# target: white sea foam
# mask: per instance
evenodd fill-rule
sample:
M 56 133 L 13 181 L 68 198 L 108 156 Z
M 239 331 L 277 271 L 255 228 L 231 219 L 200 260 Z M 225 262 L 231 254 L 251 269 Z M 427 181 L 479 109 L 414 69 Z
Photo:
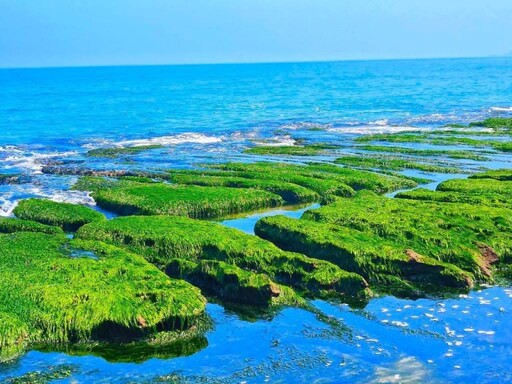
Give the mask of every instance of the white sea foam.
M 283 146 L 292 146 L 296 144 L 296 140 L 295 140 L 289 136 L 275 136 L 274 138 L 267 140 L 255 140 L 252 142 L 256 145 L 263 146 L 276 146 L 274 147 Z
M 328 124 L 309 122 L 294 122 L 296 123 L 291 123 L 285 124 L 279 127 L 279 128 L 283 129 L 298 130 L 303 129 L 307 130 L 312 129 L 326 130 L 330 128 L 332 128 L 332 124 Z
M 11 169 L 16 168 L 21 169 L 33 174 L 41 174 L 45 162 L 50 159 L 73 156 L 77 154 L 77 152 L 71 151 L 66 152 L 44 153 L 40 153 L 20 150 L 15 148 L 8 150 L 4 150 L 9 154 L 2 161 L 2 167 L 5 169 Z
M 381 119 L 381 120 L 372 121 L 368 123 L 369 125 L 382 126 L 388 126 L 389 124 L 389 120 L 385 119 Z
M 0 198 L 0 217 L 6 217 L 11 216 L 14 209 L 17 205 L 17 201 L 12 201 L 13 194 L 11 193 L 4 193 Z
M 508 113 L 512 112 L 512 107 L 500 107 L 494 106 L 489 109 L 489 112 L 500 113 Z
M 123 147 L 135 147 L 151 145 L 159 145 L 166 146 L 177 145 L 186 143 L 209 144 L 217 143 L 222 141 L 222 138 L 195 133 L 184 133 L 176 135 L 156 137 L 152 138 L 142 139 L 125 140 L 116 142 L 112 141 L 102 141 L 85 144 L 84 147 L 89 148 L 96 148 L 108 146 Z
M 404 132 L 417 132 L 429 130 L 428 128 L 422 128 L 410 126 L 398 126 L 376 125 L 365 125 L 367 126 L 353 127 L 348 127 L 332 128 L 328 129 L 329 132 L 345 134 L 361 134 L 365 135 L 372 134 L 395 133 Z

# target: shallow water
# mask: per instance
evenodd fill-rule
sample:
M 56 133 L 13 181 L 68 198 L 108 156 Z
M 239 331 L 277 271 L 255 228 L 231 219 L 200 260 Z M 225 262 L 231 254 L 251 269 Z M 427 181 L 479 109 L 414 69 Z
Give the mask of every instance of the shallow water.
M 512 288 L 494 287 L 446 300 L 403 300 L 391 297 L 384 297 L 372 300 L 364 310 L 354 310 L 345 305 L 335 305 L 320 301 L 313 302 L 315 307 L 339 323 L 332 327 L 309 311 L 290 308 L 282 310 L 272 318 L 248 322 L 214 304 L 208 304 L 208 312 L 215 321 L 215 329 L 207 334 L 208 345 L 193 355 L 171 359 L 151 359 L 141 363 L 110 363 L 100 357 L 86 356 L 81 357 L 58 353 L 30 352 L 15 363 L 0 369 L 0 379 L 20 375 L 28 371 L 45 370 L 49 365 L 69 364 L 76 365 L 78 370 L 72 379 L 62 382 L 121 383 L 158 380 L 163 376 L 175 375 L 186 382 L 255 383 L 272 382 L 373 383 L 425 383 L 476 382 L 481 383 L 512 382 L 512 374 L 509 369 L 512 362 L 512 331 L 509 326 L 512 319 L 510 311 L 512 296 Z
M 512 58 L 484 59 L 249 65 L 0 70 L 0 173 L 22 173 L 28 179 L 21 185 L 0 185 L 0 215 L 9 216 L 18 199 L 34 196 L 94 205 L 87 193 L 68 190 L 77 177 L 41 174 L 43 165 L 50 164 L 98 169 L 159 170 L 167 168 L 190 168 L 204 163 L 235 160 L 282 159 L 278 157 L 249 157 L 241 151 L 259 142 L 283 145 L 303 140 L 341 144 L 339 154 L 357 153 L 352 140 L 360 134 L 435 129 L 443 124 L 477 120 L 492 116 L 511 116 Z M 258 318 L 246 318 L 213 303 L 206 309 L 216 324 L 192 355 L 172 357 L 177 351 L 160 351 L 159 357 L 139 363 L 113 362 L 97 356 L 58 352 L 31 351 L 12 363 L 0 365 L 0 380 L 62 364 L 75 364 L 77 372 L 63 383 L 160 382 L 161 376 L 186 382 L 259 383 L 267 382 L 378 383 L 512 382 L 512 329 L 512 287 L 485 287 L 468 295 L 446 299 L 403 300 L 391 297 L 374 298 L 364 310 L 316 300 L 312 311 L 290 308 Z M 84 156 L 89 149 L 107 146 L 131 146 L 158 143 L 166 147 L 114 159 L 97 159 Z M 265 215 L 284 214 L 297 218 L 309 207 L 283 208 L 222 221 L 226 225 L 252 234 L 255 222 Z M 510 155 L 493 154 L 488 162 L 452 160 L 466 172 L 482 166 L 490 168 L 510 167 Z M 405 171 L 406 175 L 432 179 L 425 187 L 434 189 L 444 179 L 468 176 Z M 428 144 L 416 144 L 414 148 L 435 148 Z M 303 163 L 312 158 L 284 159 Z M 443 149 L 472 149 L 460 146 Z

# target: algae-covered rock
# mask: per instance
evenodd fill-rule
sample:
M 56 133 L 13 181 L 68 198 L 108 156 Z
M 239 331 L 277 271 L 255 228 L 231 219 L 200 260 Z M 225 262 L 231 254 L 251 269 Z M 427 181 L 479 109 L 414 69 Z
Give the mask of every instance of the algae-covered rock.
M 426 158 L 437 157 L 445 157 L 455 159 L 469 159 L 477 161 L 485 161 L 489 158 L 474 151 L 458 150 L 425 149 L 421 149 L 415 148 L 384 145 L 363 145 L 355 148 L 373 152 L 386 152 L 396 154 L 403 154 Z
M 473 126 L 490 128 L 497 129 L 512 129 L 512 118 L 502 117 L 491 117 L 493 118 L 488 118 L 483 121 L 473 122 L 469 124 L 469 126 Z
M 457 203 L 465 203 L 480 207 L 485 206 L 493 208 L 505 208 L 512 209 L 512 180 L 508 179 L 510 172 L 502 171 L 492 171 L 481 174 L 477 174 L 467 179 L 456 179 L 450 180 L 440 183 L 435 191 L 420 189 L 400 193 L 395 197 L 407 199 Z M 502 214 L 507 216 L 506 211 Z
M 346 270 L 360 274 L 374 284 L 386 284 L 389 280 L 400 277 L 413 283 L 428 284 L 435 284 L 447 287 L 462 288 L 472 287 L 471 275 L 450 264 L 440 262 L 431 258 L 420 255 L 410 249 L 405 249 L 390 241 L 386 241 L 364 232 L 351 228 L 331 224 L 319 223 L 308 220 L 299 220 L 288 218 L 284 216 L 275 216 L 261 219 L 257 224 L 255 230 L 257 235 L 273 242 L 281 248 L 314 256 L 320 259 L 327 260 Z
M 205 302 L 198 289 L 183 281 L 171 279 L 141 257 L 107 244 L 81 240 L 70 240 L 62 235 L 50 235 L 39 233 L 20 232 L 0 235 L 0 347 L 3 359 L 34 343 L 63 343 L 95 340 L 116 341 L 134 340 L 151 336 L 158 332 L 186 329 L 193 327 L 197 319 L 204 314 Z
M 329 202 L 338 197 L 352 196 L 356 190 L 369 189 L 379 193 L 389 192 L 400 188 L 417 186 L 416 182 L 405 178 L 323 164 L 298 165 L 262 162 L 250 164 L 234 163 L 211 165 L 209 169 L 198 171 L 170 171 L 165 175 L 158 175 L 162 179 L 167 179 L 174 184 L 144 180 L 122 178 L 118 180 L 88 177 L 81 178 L 73 188 L 90 192 L 99 206 L 107 210 L 123 215 L 175 215 L 196 218 L 216 218 L 257 209 L 277 206 L 286 203 L 307 203 L 316 201 Z
M 143 145 L 145 146 L 121 147 L 100 148 L 89 150 L 86 154 L 87 157 L 110 158 L 118 157 L 124 155 L 134 155 L 146 151 L 154 149 L 160 149 L 165 148 L 161 145 Z
M 461 169 L 450 165 L 434 164 L 415 161 L 407 159 L 389 156 L 359 156 L 354 155 L 350 156 L 345 156 L 336 159 L 334 163 L 363 168 L 372 169 L 394 170 L 399 171 L 407 169 L 414 169 L 426 172 L 443 173 L 463 173 Z
M 318 155 L 327 154 L 331 151 L 341 148 L 339 146 L 331 144 L 318 143 L 316 144 L 299 145 L 287 146 L 268 146 L 270 145 L 257 146 L 244 150 L 244 153 L 248 154 L 259 155 L 290 156 L 314 156 Z
M 190 185 L 173 185 L 165 183 L 151 183 L 128 180 L 106 180 L 99 178 L 88 178 L 75 185 L 77 189 L 92 191 L 92 196 L 100 207 L 121 215 L 168 215 L 187 216 L 195 218 L 216 218 L 257 209 L 278 206 L 283 204 L 283 200 L 278 195 L 268 192 L 259 190 L 243 188 L 209 187 Z
M 175 258 L 168 263 L 165 269 L 168 275 L 183 279 L 200 288 L 208 295 L 217 297 L 226 302 L 264 307 L 281 304 L 294 305 L 303 305 L 305 301 L 290 288 L 274 283 L 267 275 L 260 273 L 255 273 L 225 262 L 214 260 L 200 260 L 196 262 L 179 258 Z
M 105 222 L 92 223 L 81 228 L 77 234 L 80 238 L 101 240 L 113 244 L 126 247 L 132 251 L 143 255 L 151 262 L 168 271 L 178 271 L 168 266 L 178 261 L 187 260 L 194 264 L 185 264 L 185 270 L 197 272 L 196 266 L 198 262 L 205 260 L 213 260 L 236 266 L 240 269 L 254 273 L 264 274 L 277 283 L 291 286 L 310 295 L 321 295 L 327 292 L 337 292 L 348 296 L 365 297 L 367 284 L 361 276 L 347 272 L 328 262 L 280 250 L 272 244 L 257 237 L 249 235 L 235 229 L 227 228 L 219 224 L 180 217 L 155 216 L 143 217 L 134 217 L 121 217 Z
M 464 203 L 448 203 L 433 201 L 421 201 L 389 198 L 376 195 L 368 191 L 361 191 L 353 198 L 340 199 L 333 203 L 319 209 L 306 212 L 301 220 L 293 220 L 281 217 L 264 218 L 256 225 L 256 234 L 273 242 L 283 249 L 300 252 L 333 262 L 344 269 L 362 274 L 371 283 L 379 283 L 398 278 L 417 284 L 437 284 L 438 288 L 447 287 L 470 288 L 474 280 L 487 281 L 492 278 L 492 263 L 510 261 L 512 253 L 512 211 L 502 208 Z
M 487 260 L 481 250 L 482 247 L 488 246 L 494 249 L 500 259 L 506 258 L 510 253 L 510 233 L 502 232 L 503 228 L 511 228 L 511 219 L 507 210 L 477 205 L 394 199 L 379 196 L 366 192 L 361 192 L 353 199 L 342 199 L 328 206 L 308 212 L 304 215 L 305 219 L 334 224 L 356 229 L 381 238 L 392 241 L 407 249 L 411 249 L 422 255 L 455 265 L 479 278 L 489 275 Z
M 50 200 L 40 199 L 28 199 L 20 201 L 14 210 L 14 214 L 19 218 L 25 220 L 31 220 L 48 225 L 57 226 L 67 231 L 75 231 L 80 227 L 85 224 L 106 219 L 104 215 L 85 206 L 73 204 L 56 202 Z
M 512 181 L 512 170 L 508 169 L 500 169 L 496 170 L 491 170 L 484 172 L 475 174 L 470 176 L 469 178 L 472 179 L 492 179 L 504 181 Z
M 262 178 L 247 178 L 234 176 L 227 172 L 203 171 L 171 171 L 169 175 L 170 180 L 179 184 L 186 184 L 204 186 L 218 186 L 234 188 L 250 188 L 259 189 L 279 195 L 285 202 L 292 204 L 308 203 L 315 202 L 320 200 L 320 195 L 311 189 L 294 183 L 276 180 L 269 180 Z
M 63 234 L 62 229 L 58 227 L 42 224 L 34 221 L 17 219 L 15 218 L 0 218 L 0 233 L 28 232 L 39 232 L 47 234 Z
M 294 183 L 313 190 L 323 197 L 331 195 L 346 197 L 353 195 L 354 190 L 368 189 L 378 193 L 385 193 L 401 188 L 417 186 L 415 182 L 402 178 L 361 170 L 346 168 L 330 164 L 316 163 L 311 163 L 305 166 L 282 163 L 259 162 L 250 164 L 232 163 L 210 166 L 214 168 L 234 172 L 237 176 L 249 178 L 260 178 L 268 180 L 277 180 Z

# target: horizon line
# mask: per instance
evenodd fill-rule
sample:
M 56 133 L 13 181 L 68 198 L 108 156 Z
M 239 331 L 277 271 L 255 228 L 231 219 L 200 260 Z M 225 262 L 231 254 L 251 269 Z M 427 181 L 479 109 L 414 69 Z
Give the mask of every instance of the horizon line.
M 229 61 L 225 62 L 183 63 L 151 63 L 129 64 L 95 64 L 59 65 L 37 66 L 10 66 L 4 67 L 0 66 L 0 70 L 31 69 L 61 69 L 84 68 L 98 68 L 121 67 L 152 67 L 175 66 L 211 66 L 234 65 L 251 65 L 282 64 L 332 63 L 351 62 L 365 62 L 370 61 L 374 62 L 383 61 L 402 61 L 445 60 L 483 59 L 500 58 L 511 58 L 511 55 L 504 54 L 502 55 L 475 56 L 453 56 L 406 58 L 380 58 L 358 59 L 334 59 L 316 60 L 278 61 L 251 61 L 243 62 Z

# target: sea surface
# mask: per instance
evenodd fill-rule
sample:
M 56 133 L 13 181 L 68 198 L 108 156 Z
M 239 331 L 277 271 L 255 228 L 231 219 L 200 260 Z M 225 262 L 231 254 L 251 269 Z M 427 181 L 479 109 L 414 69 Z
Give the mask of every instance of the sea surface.
M 107 67 L 28 69 L 0 69 L 0 174 L 22 175 L 23 183 L 0 185 L 0 216 L 9 216 L 19 199 L 36 196 L 95 206 L 88 193 L 68 190 L 77 178 L 43 173 L 44 167 L 52 166 L 102 170 L 160 170 L 168 168 L 191 168 L 218 161 L 255 161 L 242 150 L 255 145 L 289 145 L 304 141 L 340 144 L 347 153 L 353 153 L 353 139 L 361 134 L 438 129 L 444 124 L 469 122 L 493 116 L 512 116 L 512 58 L 487 58 L 483 59 L 456 59 L 225 65 Z M 0 382 L 34 371 L 47 371 L 51 366 L 72 365 L 77 371 L 63 383 L 106 383 L 153 382 L 161 380 L 209 383 L 506 383 L 512 381 L 512 286 L 482 286 L 466 295 L 440 299 L 403 300 L 392 297 L 376 297 L 363 309 L 313 300 L 314 311 L 290 308 L 258 317 L 248 317 L 214 303 L 207 304 L 215 326 L 207 334 L 205 343 L 185 356 L 162 353 L 142 361 L 116 361 L 110 354 L 91 355 L 62 351 L 31 351 L 9 364 L 0 365 Z M 88 150 L 107 147 L 128 147 L 157 144 L 164 147 L 108 160 L 85 156 Z M 285 214 L 298 218 L 308 207 L 295 207 L 234 218 L 223 223 L 250 233 L 260 215 Z M 500 155 L 485 165 L 491 168 L 512 167 L 510 156 Z M 446 178 L 468 175 L 431 175 L 430 189 Z M 478 170 L 480 163 L 461 159 L 458 164 L 468 170 Z

